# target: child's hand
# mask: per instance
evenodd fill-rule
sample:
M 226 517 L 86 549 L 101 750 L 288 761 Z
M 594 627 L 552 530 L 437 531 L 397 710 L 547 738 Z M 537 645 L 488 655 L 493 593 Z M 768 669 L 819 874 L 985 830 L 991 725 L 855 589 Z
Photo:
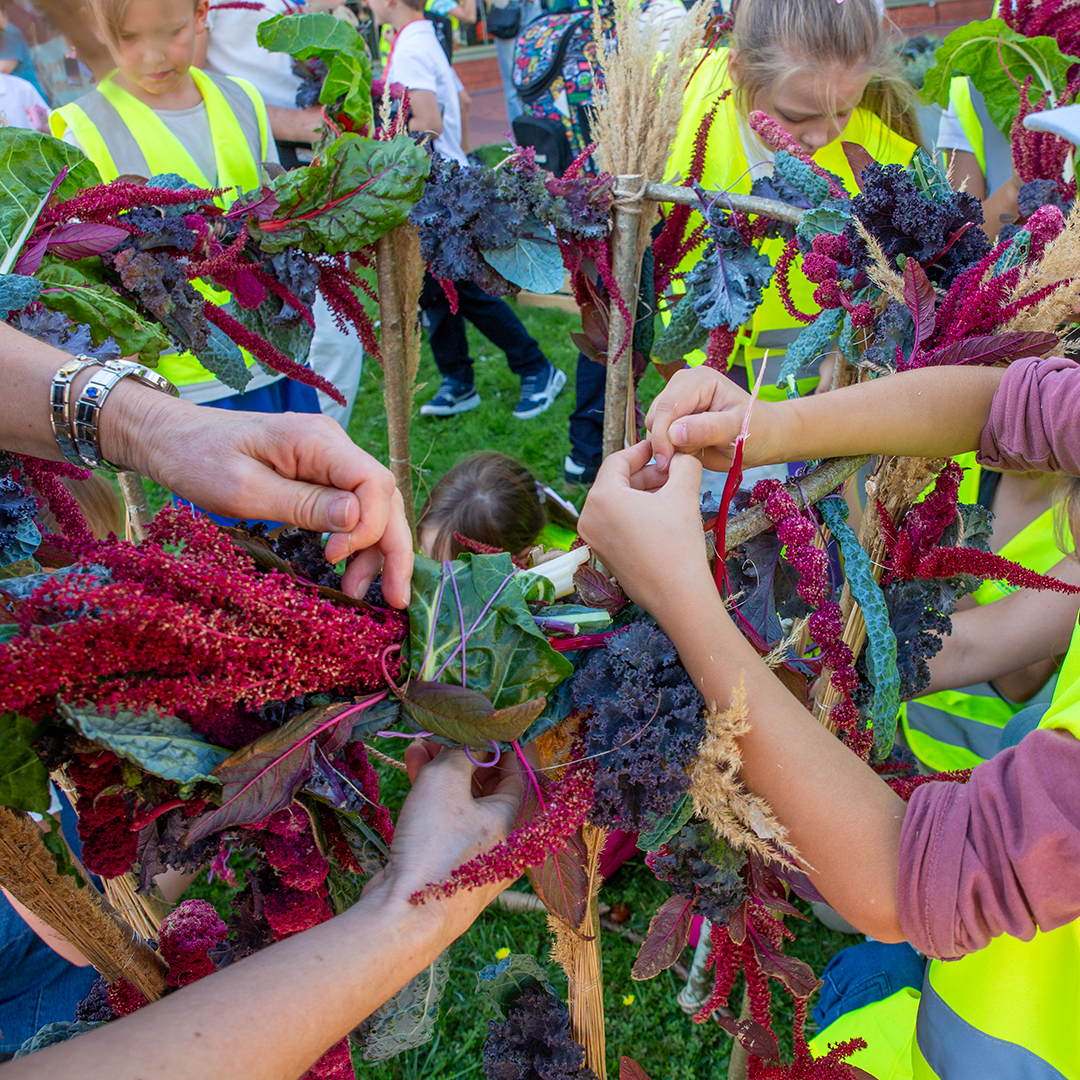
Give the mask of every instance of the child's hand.
M 730 468 L 734 442 L 740 431 L 751 396 L 720 372 L 703 367 L 678 371 L 648 410 L 646 424 L 658 468 L 666 471 L 675 453 L 700 452 L 704 466 L 715 471 L 726 471 Z M 751 432 L 744 449 L 744 466 L 771 463 L 765 433 L 769 427 L 773 406 L 760 400 L 754 407 Z
M 670 463 L 667 483 L 653 491 L 647 467 L 653 449 L 645 442 L 611 455 L 604 461 L 579 519 L 579 532 L 633 600 L 663 622 L 665 611 L 704 590 L 713 590 L 699 508 L 699 492 L 702 470 L 698 459 L 678 453 Z

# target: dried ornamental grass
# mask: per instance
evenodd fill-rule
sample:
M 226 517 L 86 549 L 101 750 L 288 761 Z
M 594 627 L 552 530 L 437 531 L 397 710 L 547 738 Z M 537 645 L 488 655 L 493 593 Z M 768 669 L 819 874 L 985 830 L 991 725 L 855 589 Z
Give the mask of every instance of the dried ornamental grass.
M 1080 198 L 1074 204 L 1061 233 L 1048 244 L 1039 262 L 1023 271 L 1012 294 L 1013 302 L 1060 281 L 1067 283 L 1054 291 L 1036 306 L 1022 310 L 1003 327 L 1004 331 L 1038 331 L 1057 332 L 1062 323 L 1074 321 L 1077 306 L 1080 301 Z

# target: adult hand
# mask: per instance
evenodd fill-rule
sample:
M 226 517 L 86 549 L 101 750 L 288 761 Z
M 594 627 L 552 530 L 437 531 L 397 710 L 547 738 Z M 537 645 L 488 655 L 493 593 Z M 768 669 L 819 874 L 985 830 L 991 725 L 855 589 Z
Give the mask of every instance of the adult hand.
M 102 415 L 101 444 L 106 458 L 128 466 L 209 511 L 242 518 L 266 518 L 318 532 L 333 532 L 325 551 L 331 563 L 352 557 L 342 581 L 343 591 L 361 598 L 382 565 L 384 597 L 397 608 L 408 604 L 413 557 L 411 535 L 391 472 L 355 445 L 336 422 L 320 414 L 271 414 L 232 412 L 196 406 L 125 381 L 116 387 Z
M 701 463 L 692 455 L 678 454 L 670 461 L 667 483 L 654 490 L 648 480 L 648 463 L 653 450 L 646 441 L 605 458 L 579 519 L 579 532 L 631 598 L 661 621 L 668 604 L 679 604 L 682 597 L 714 589 L 709 571 L 699 506 L 699 490 L 702 472 Z M 672 576 L 672 566 L 679 570 Z
M 406 898 L 426 886 L 446 879 L 458 866 L 502 841 L 511 829 L 520 809 L 522 786 L 516 755 L 504 754 L 496 768 L 474 766 L 462 750 L 450 750 L 430 742 L 416 740 L 406 752 L 406 761 L 413 784 L 395 827 L 390 863 L 372 879 L 365 890 L 385 889 L 394 897 Z M 464 931 L 489 902 L 510 883 L 502 879 L 471 890 L 462 890 L 438 904 L 439 914 L 451 922 L 454 935 Z
M 653 402 L 645 419 L 658 470 L 665 471 L 676 453 L 700 453 L 704 466 L 715 471 L 726 471 L 730 468 L 735 440 L 741 429 L 750 400 L 750 395 L 721 373 L 709 368 L 699 367 L 678 371 Z M 767 463 L 769 450 L 764 434 L 775 406 L 760 401 L 755 403 L 751 433 L 744 445 L 744 465 Z

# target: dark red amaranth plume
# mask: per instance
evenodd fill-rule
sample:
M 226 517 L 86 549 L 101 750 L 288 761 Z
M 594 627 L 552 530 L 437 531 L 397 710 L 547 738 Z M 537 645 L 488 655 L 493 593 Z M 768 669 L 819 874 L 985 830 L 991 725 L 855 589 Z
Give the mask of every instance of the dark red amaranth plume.
M 163 920 L 158 937 L 159 950 L 169 965 L 166 981 L 168 985 L 177 988 L 185 986 L 214 972 L 217 968 L 209 956 L 210 952 L 225 940 L 228 930 L 212 905 L 205 900 L 193 899 L 182 902 Z
M 116 220 L 119 214 L 135 208 L 177 206 L 195 202 L 210 202 L 217 196 L 223 194 L 225 189 L 201 189 L 194 187 L 177 190 L 118 180 L 84 189 L 72 197 L 49 207 L 42 213 L 37 226 L 39 230 L 74 219 L 84 222 L 122 224 Z
M 919 775 L 899 776 L 886 778 L 886 784 L 905 802 L 909 800 L 916 789 L 927 783 L 936 782 L 967 783 L 970 779 L 972 769 L 966 769 L 925 775 Z
M 459 298 L 457 290 L 453 280 L 446 278 L 441 278 L 437 280 L 444 293 L 449 303 L 451 313 L 456 315 L 459 308 Z
M 373 322 L 354 290 L 359 289 L 376 302 L 377 297 L 367 282 L 358 274 L 349 269 L 347 256 L 339 255 L 319 260 L 319 291 L 325 300 L 339 328 L 346 332 L 351 327 L 355 329 L 367 353 L 382 363 L 378 339 Z
M 728 360 L 735 346 L 736 331 L 726 326 L 720 326 L 709 331 L 708 342 L 706 352 L 705 366 L 724 373 L 728 371 Z
M 431 883 L 410 897 L 410 903 L 421 904 L 428 899 L 443 899 L 462 889 L 472 889 L 505 879 L 512 880 L 520 876 L 526 868 L 539 865 L 552 853 L 564 849 L 570 836 L 580 828 L 593 804 L 595 761 L 580 758 L 568 766 L 561 781 L 553 789 L 549 788 L 546 803 L 536 814 L 519 825 L 499 845 L 459 866 L 443 882 Z M 581 748 L 580 742 L 572 753 L 573 758 Z
M 774 276 L 777 283 L 779 294 L 784 307 L 788 314 L 799 321 L 809 324 L 816 319 L 817 315 L 804 313 L 797 309 L 791 296 L 789 277 L 794 260 L 799 251 L 797 238 L 793 238 L 786 243 L 776 263 Z
M 92 475 L 91 471 L 62 462 L 48 461 L 30 456 L 16 455 L 22 473 L 37 493 L 39 505 L 50 510 L 66 539 L 79 542 L 92 540 L 93 536 L 76 499 L 62 482 L 63 479 L 86 480 Z
M 138 836 L 131 828 L 131 808 L 123 793 L 125 789 L 122 765 L 116 756 L 106 751 L 84 754 L 76 754 L 68 765 L 68 774 L 77 795 L 78 833 L 82 846 L 82 861 L 88 870 L 106 879 L 115 878 L 128 871 L 136 856 Z
M 222 308 L 208 300 L 203 305 L 205 317 L 230 338 L 235 344 L 245 349 L 262 364 L 296 381 L 324 392 L 340 405 L 346 405 L 346 400 L 336 387 L 313 370 L 289 358 L 257 334 L 247 328 Z

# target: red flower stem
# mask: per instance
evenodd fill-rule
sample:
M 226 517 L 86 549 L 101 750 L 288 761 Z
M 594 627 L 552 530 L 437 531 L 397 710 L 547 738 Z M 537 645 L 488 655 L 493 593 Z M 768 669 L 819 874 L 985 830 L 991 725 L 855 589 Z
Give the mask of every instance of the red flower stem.
M 130 831 L 138 832 L 168 811 L 184 805 L 186 801 L 180 798 L 175 798 L 165 802 L 141 815 L 134 816 L 129 826 Z
M 523 751 L 518 740 L 513 740 L 511 744 L 534 790 L 537 797 L 541 812 L 546 812 L 547 807 L 544 801 L 541 789 L 534 772 Z

